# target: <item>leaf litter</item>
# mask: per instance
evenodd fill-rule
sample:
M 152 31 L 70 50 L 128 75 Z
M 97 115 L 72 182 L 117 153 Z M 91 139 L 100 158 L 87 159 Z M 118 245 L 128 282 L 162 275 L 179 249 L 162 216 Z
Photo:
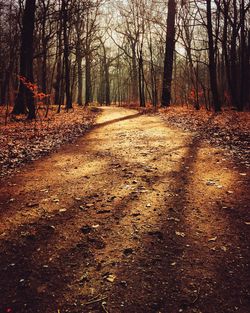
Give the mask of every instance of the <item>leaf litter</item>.
M 93 124 L 97 115 L 96 110 L 86 108 L 76 107 L 72 111 L 68 112 L 63 111 L 59 114 L 56 113 L 56 106 L 50 112 L 49 116 L 50 117 L 35 121 L 27 121 L 24 116 L 19 117 L 18 119 L 12 120 L 6 126 L 0 122 L 0 178 L 16 171 L 17 168 L 21 165 L 31 161 L 33 161 L 58 149 L 63 144 L 74 141 L 78 137 L 84 134 Z

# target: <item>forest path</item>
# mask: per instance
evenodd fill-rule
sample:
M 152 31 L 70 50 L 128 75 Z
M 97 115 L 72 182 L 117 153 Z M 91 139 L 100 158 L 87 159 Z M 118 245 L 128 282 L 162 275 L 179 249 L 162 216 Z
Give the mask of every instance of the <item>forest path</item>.
M 57 153 L 29 165 L 14 177 L 6 181 L 0 188 L 0 312 L 33 313 L 96 312 L 125 313 L 165 313 L 185 312 L 208 313 L 249 312 L 249 228 L 247 176 L 233 162 L 225 157 L 223 150 L 210 146 L 199 139 L 199 134 L 169 127 L 157 116 L 140 115 L 136 110 L 110 107 L 104 109 L 93 130 L 72 144 L 66 145 Z

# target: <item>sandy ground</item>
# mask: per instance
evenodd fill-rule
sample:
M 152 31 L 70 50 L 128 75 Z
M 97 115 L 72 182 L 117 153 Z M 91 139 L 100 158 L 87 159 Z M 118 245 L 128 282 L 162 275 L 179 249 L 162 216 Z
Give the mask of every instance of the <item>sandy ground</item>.
M 170 127 L 157 116 L 140 115 L 134 110 L 113 107 L 104 109 L 95 127 L 75 143 L 65 146 L 57 153 L 28 165 L 13 177 L 1 182 L 0 193 L 0 312 L 31 313 L 81 313 L 85 312 L 136 313 L 173 313 L 178 312 L 209 313 L 250 312 L 249 237 L 250 222 L 249 209 L 249 187 L 247 171 L 228 158 L 224 151 L 201 142 L 199 134 Z

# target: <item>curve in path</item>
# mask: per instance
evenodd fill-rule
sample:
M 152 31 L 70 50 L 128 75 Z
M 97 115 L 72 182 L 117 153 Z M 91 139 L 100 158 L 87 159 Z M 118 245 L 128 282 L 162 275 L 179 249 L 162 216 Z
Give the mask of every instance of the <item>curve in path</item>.
M 0 235 L 0 291 L 1 297 L 0 312 L 10 308 L 15 312 L 51 313 L 58 312 L 127 312 L 131 313 L 168 312 L 248 312 L 248 270 L 249 250 L 247 240 L 248 226 L 244 223 L 247 199 L 244 177 L 240 175 L 233 163 L 225 159 L 222 151 L 200 142 L 199 134 L 181 131 L 167 126 L 159 117 L 142 115 L 133 109 L 105 107 L 93 130 L 75 143 L 66 146 L 56 153 L 32 164 L 1 186 Z

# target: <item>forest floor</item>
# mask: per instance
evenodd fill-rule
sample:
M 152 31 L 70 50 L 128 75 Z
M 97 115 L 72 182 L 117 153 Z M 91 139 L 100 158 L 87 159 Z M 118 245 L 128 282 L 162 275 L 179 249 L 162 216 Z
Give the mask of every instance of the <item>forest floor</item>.
M 38 118 L 34 121 L 28 121 L 25 115 L 14 117 L 6 114 L 4 106 L 0 106 L 0 178 L 17 171 L 17 169 L 29 162 L 33 161 L 56 150 L 63 144 L 74 141 L 78 137 L 84 134 L 93 124 L 98 111 L 96 108 L 87 108 L 76 106 L 68 112 L 62 109 L 58 115 L 57 110 L 57 105 L 50 108 L 48 116 L 44 117 L 45 112 L 39 111 L 38 114 Z
M 27 165 L 18 173 L 3 180 L 0 189 L 0 312 L 23 313 L 108 313 L 175 313 L 179 312 L 196 313 L 250 313 L 249 233 L 250 228 L 249 203 L 249 166 L 246 155 L 238 160 L 232 148 L 222 148 L 204 135 L 215 116 L 195 127 L 164 113 L 148 115 L 130 109 L 105 107 L 92 130 L 73 143 L 64 145 L 59 151 Z

